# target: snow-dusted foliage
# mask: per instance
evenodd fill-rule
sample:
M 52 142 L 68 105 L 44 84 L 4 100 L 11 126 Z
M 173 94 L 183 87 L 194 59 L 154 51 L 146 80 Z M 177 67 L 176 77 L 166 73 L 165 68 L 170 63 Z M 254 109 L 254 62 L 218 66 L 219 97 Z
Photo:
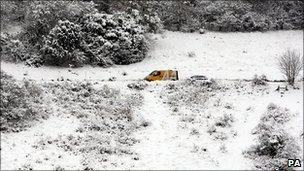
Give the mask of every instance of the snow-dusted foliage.
M 41 50 L 42 52 L 42 57 L 45 63 L 45 64 L 61 66 L 67 66 L 71 65 L 76 66 L 80 66 L 84 64 L 87 60 L 84 54 L 82 49 L 84 40 L 80 25 L 71 22 L 67 20 L 63 21 L 59 21 L 58 25 L 53 28 L 48 35 L 44 41 L 44 44 Z
M 31 52 L 31 48 L 25 46 L 23 42 L 13 36 L 6 34 L 1 34 L 0 38 L 1 44 L 1 49 L 0 53 L 1 57 L 1 60 L 9 62 L 13 62 L 16 63 L 21 62 L 25 62 L 26 65 L 33 66 L 39 66 L 43 63 L 42 60 L 39 55 L 38 55 L 32 51 Z
M 93 2 L 71 1 L 32 1 L 26 2 L 25 9 L 25 21 L 23 26 L 25 30 L 21 34 L 22 41 L 25 41 L 31 45 L 36 45 L 38 42 L 39 46 L 43 40 L 43 36 L 46 36 L 50 31 L 58 22 L 60 20 L 68 20 L 73 22 L 79 20 L 84 14 L 98 12 L 95 8 L 95 4 Z
M 253 86 L 263 86 L 267 85 L 267 83 L 268 79 L 267 79 L 266 75 L 261 75 L 259 76 L 255 74 L 254 77 L 251 82 Z
M 109 87 L 105 85 L 99 88 L 94 88 L 92 83 L 88 82 L 57 82 L 46 84 L 44 86 L 49 92 L 53 96 L 52 100 L 62 113 L 74 116 L 79 119 L 82 123 L 77 130 L 79 135 L 72 135 L 64 137 L 60 137 L 50 140 L 52 141 L 56 141 L 59 148 L 76 153 L 80 153 L 83 157 L 83 166 L 91 166 L 95 163 L 103 160 L 107 160 L 108 155 L 119 155 L 126 154 L 131 155 L 134 153 L 128 148 L 138 141 L 131 137 L 130 138 L 131 133 L 140 126 L 140 123 L 134 121 L 133 108 L 142 104 L 143 98 L 141 94 L 133 94 L 127 95 L 120 93 L 120 91 Z
M 221 86 L 216 83 L 215 81 L 209 82 L 208 82 L 200 80 L 195 81 L 187 80 L 176 84 L 172 83 L 168 84 L 165 89 L 164 94 L 165 97 L 168 104 L 173 107 L 181 106 L 196 107 L 202 107 L 207 100 L 212 96 L 213 96 L 216 91 L 221 89 Z
M 291 115 L 289 111 L 285 109 L 273 104 L 269 104 L 267 108 L 267 113 L 263 114 L 258 125 L 254 130 L 253 134 L 257 134 L 257 144 L 251 147 L 249 150 L 245 151 L 245 156 L 249 157 L 255 161 L 255 168 L 263 170 L 283 170 L 287 169 L 287 159 L 299 158 L 300 147 L 294 137 L 291 136 L 285 131 L 284 126 L 285 123 L 290 120 Z
M 95 1 L 96 4 L 98 4 L 98 8 L 107 13 L 115 13 L 118 11 L 124 11 L 129 14 L 136 18 L 137 23 L 143 26 L 144 27 L 146 32 L 159 33 L 163 31 L 163 24 L 157 12 L 157 7 L 160 3 L 156 1 L 108 1 L 105 3 L 101 1 Z
M 8 75 L 1 70 L 1 103 L 0 101 L 1 116 L 0 120 L 1 124 L 1 131 L 11 131 L 18 132 L 22 130 L 27 127 L 31 126 L 33 121 L 39 119 L 47 117 L 46 113 L 48 109 L 44 103 L 43 90 L 40 88 L 33 82 L 27 80 L 21 81 L 23 82 L 18 82 Z
M 147 43 L 146 39 L 144 35 L 144 29 L 137 23 L 136 19 L 136 15 L 132 16 L 126 13 L 116 14 L 112 15 L 108 14 L 90 14 L 85 16 L 82 23 L 83 31 L 86 35 L 86 48 L 88 52 L 89 56 L 93 63 L 96 63 L 103 66 L 108 65 L 112 62 L 116 64 L 128 64 L 138 62 L 144 59 L 147 52 Z
M 164 24 L 164 26 L 167 30 L 189 32 L 197 31 L 201 28 L 204 27 L 209 30 L 228 32 L 241 31 L 256 31 L 298 29 L 303 28 L 303 12 L 302 10 L 303 2 L 299 1 L 286 2 L 280 1 L 254 1 L 256 0 L 248 1 L 244 0 L 238 1 L 202 1 L 195 0 L 191 1 L 165 1 L 159 2 L 150 8 L 154 9 L 159 15 Z
M 137 81 L 139 82 L 134 82 L 127 85 L 128 88 L 133 89 L 140 90 L 144 90 L 148 85 L 148 84 L 142 81 Z
M 23 44 L 23 43 L 18 40 L 13 39 L 13 37 L 7 34 L 1 34 L 0 40 L 1 46 L 1 60 L 2 60 L 10 62 L 17 62 L 24 61 L 27 57 L 27 52 Z
M 215 126 L 226 127 L 231 127 L 231 126 L 234 121 L 234 119 L 232 115 L 230 113 L 230 115 L 225 113 L 225 114 L 217 119 L 215 123 Z
M 89 14 L 84 16 L 81 22 L 74 23 L 67 20 L 59 22 L 57 26 L 51 30 L 49 34 L 46 38 L 42 50 L 44 59 L 46 64 L 63 66 L 72 65 L 77 67 L 87 63 L 88 64 L 104 66 L 110 66 L 114 64 L 128 64 L 138 62 L 144 59 L 148 49 L 147 43 L 142 26 L 138 25 L 135 18 L 128 14 L 124 13 L 112 15 L 96 13 L 94 14 Z

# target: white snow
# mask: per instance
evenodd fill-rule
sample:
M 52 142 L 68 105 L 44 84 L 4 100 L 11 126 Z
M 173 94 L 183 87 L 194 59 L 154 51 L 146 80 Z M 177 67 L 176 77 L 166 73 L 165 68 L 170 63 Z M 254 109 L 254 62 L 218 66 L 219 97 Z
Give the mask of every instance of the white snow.
M 58 147 L 54 144 L 45 149 L 36 149 L 32 147 L 37 144 L 40 140 L 47 138 L 55 138 L 61 135 L 67 135 L 74 134 L 79 124 L 79 120 L 70 117 L 65 119 L 63 116 L 57 116 L 53 115 L 48 119 L 25 131 L 18 133 L 1 133 L 1 169 L 7 170 L 30 169 L 21 167 L 30 164 L 30 167 L 36 170 L 47 170 L 54 169 L 57 165 L 67 169 L 75 170 L 81 168 L 81 160 L 80 156 L 76 156 L 71 153 L 66 152 Z
M 167 31 L 162 35 L 151 35 L 156 42 L 154 46 L 150 51 L 147 58 L 141 62 L 129 65 L 115 66 L 108 68 L 85 66 L 81 68 L 72 69 L 53 67 L 45 67 L 35 68 L 24 66 L 24 64 L 13 64 L 2 62 L 1 68 L 19 79 L 25 78 L 24 73 L 28 77 L 37 80 L 47 80 L 56 79 L 62 77 L 71 79 L 88 80 L 99 80 L 108 79 L 113 76 L 120 80 L 133 80 L 142 79 L 151 72 L 158 69 L 174 69 L 179 71 L 179 75 L 181 79 L 198 74 L 202 74 L 212 78 L 231 79 L 252 78 L 254 74 L 264 74 L 270 79 L 284 79 L 276 66 L 276 58 L 288 48 L 297 50 L 301 54 L 303 54 L 303 31 L 287 31 L 240 33 L 227 33 L 209 32 L 205 34 L 193 33 L 184 33 Z M 188 52 L 194 52 L 196 57 L 188 57 Z M 126 76 L 121 75 L 123 72 L 127 72 Z
M 118 167 L 109 163 L 108 168 L 98 168 L 100 169 L 207 169 L 211 170 L 226 169 L 237 170 L 252 169 L 253 164 L 251 160 L 243 156 L 242 152 L 255 143 L 255 136 L 251 134 L 252 129 L 258 124 L 260 117 L 266 110 L 266 106 L 271 102 L 287 108 L 296 115 L 287 125 L 286 130 L 295 137 L 303 149 L 303 140 L 300 136 L 303 131 L 303 85 L 300 83 L 300 90 L 291 89 L 282 95 L 274 91 L 277 86 L 284 83 L 270 83 L 268 93 L 250 94 L 243 92 L 228 91 L 218 95 L 222 103 L 232 103 L 233 109 L 229 110 L 219 109 L 211 103 L 207 105 L 205 113 L 191 113 L 198 117 L 202 117 L 207 114 L 214 115 L 225 112 L 233 114 L 235 121 L 231 127 L 226 129 L 228 139 L 223 141 L 215 140 L 207 133 L 208 123 L 190 123 L 181 122 L 180 116 L 173 114 L 168 105 L 163 103 L 159 96 L 163 88 L 168 82 L 150 82 L 148 87 L 141 92 L 144 97 L 144 105 L 135 111 L 137 119 L 149 121 L 150 125 L 135 132 L 134 137 L 141 141 L 131 148 L 138 154 L 139 160 L 126 159 L 125 156 L 114 156 L 109 160 L 121 163 Z M 23 64 L 16 64 L 1 62 L 1 69 L 18 79 L 29 78 L 39 81 L 48 81 L 62 77 L 74 80 L 93 80 L 98 81 L 107 80 L 111 77 L 117 77 L 117 81 L 101 83 L 125 91 L 134 91 L 127 88 L 127 84 L 135 80 L 141 79 L 154 70 L 161 69 L 175 69 L 179 71 L 180 78 L 184 79 L 192 75 L 203 74 L 210 78 L 229 79 L 235 79 L 252 78 L 254 74 L 265 74 L 268 79 L 284 79 L 276 66 L 276 58 L 288 48 L 296 49 L 303 55 L 303 31 L 285 31 L 245 33 L 223 33 L 209 32 L 205 34 L 171 32 L 167 31 L 162 35 L 152 35 L 156 42 L 148 57 L 143 61 L 135 64 L 105 68 L 86 66 L 79 68 L 72 68 L 44 67 L 36 68 L 28 67 Z M 82 169 L 81 156 L 74 155 L 63 151 L 53 146 L 43 150 L 30 147 L 43 137 L 74 134 L 79 122 L 75 117 L 68 118 L 58 115 L 54 115 L 47 120 L 25 131 L 18 133 L 1 133 L 1 169 L 17 169 L 28 163 L 35 169 L 52 169 L 56 167 L 55 163 L 66 169 Z M 199 131 L 199 135 L 190 135 L 191 128 Z M 228 152 L 220 152 L 220 146 L 225 146 Z M 194 52 L 194 57 L 188 57 L 188 52 Z M 236 132 L 237 136 L 232 136 L 231 132 Z M 62 155 L 64 159 L 58 159 L 58 155 Z M 180 112 L 188 113 L 188 109 Z M 127 72 L 126 77 L 121 74 Z M 49 161 L 43 160 L 47 156 Z M 206 120 L 198 118 L 202 121 Z

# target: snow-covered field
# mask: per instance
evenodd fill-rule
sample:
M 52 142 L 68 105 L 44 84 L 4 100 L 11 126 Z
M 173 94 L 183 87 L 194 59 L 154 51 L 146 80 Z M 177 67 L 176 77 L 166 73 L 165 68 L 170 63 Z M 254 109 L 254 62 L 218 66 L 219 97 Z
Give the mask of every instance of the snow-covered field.
M 294 137 L 303 150 L 303 110 L 303 82 L 298 82 L 299 90 L 291 88 L 287 91 L 282 93 L 275 91 L 278 85 L 284 85 L 284 83 L 271 83 L 264 87 L 251 87 L 249 82 L 228 80 L 232 79 L 250 79 L 255 74 L 264 74 L 270 79 L 283 79 L 277 67 L 275 58 L 288 48 L 296 49 L 303 55 L 303 31 L 277 31 L 262 33 L 218 33 L 210 32 L 203 35 L 192 33 L 166 32 L 162 35 L 153 35 L 155 43 L 147 58 L 143 62 L 125 66 L 116 66 L 109 68 L 103 68 L 87 66 L 75 69 L 49 67 L 31 68 L 22 64 L 2 63 L 0 68 L 17 79 L 30 78 L 40 82 L 60 79 L 81 80 L 94 80 L 101 85 L 105 85 L 118 89 L 123 93 L 137 92 L 143 95 L 144 99 L 143 105 L 135 109 L 134 114 L 135 119 L 148 121 L 149 125 L 135 131 L 132 136 L 139 141 L 130 148 L 137 154 L 135 159 L 127 155 L 113 155 L 106 161 L 88 167 L 95 169 L 205 169 L 211 170 L 228 169 L 236 170 L 253 169 L 254 164 L 252 160 L 244 157 L 243 152 L 255 143 L 256 136 L 252 134 L 252 130 L 257 126 L 261 116 L 266 110 L 270 102 L 289 109 L 294 116 L 287 124 L 285 128 L 288 133 Z M 32 147 L 46 137 L 57 137 L 61 135 L 77 134 L 76 130 L 81 121 L 75 117 L 62 115 L 56 113 L 48 119 L 20 133 L 1 133 L 1 170 L 24 168 L 45 169 L 85 169 L 82 164 L 83 156 L 62 150 L 54 145 L 46 146 L 43 150 Z M 166 85 L 171 84 L 171 81 L 157 82 L 150 82 L 143 91 L 128 89 L 127 84 L 143 78 L 152 71 L 159 69 L 177 69 L 182 79 L 197 74 L 203 74 L 211 78 L 228 79 L 219 81 L 219 84 L 227 84 L 228 91 L 216 93 L 199 111 L 186 109 L 186 107 L 180 106 L 178 112 L 174 111 L 164 99 Z M 213 120 L 225 113 L 232 115 L 234 119 L 230 127 L 218 128 L 222 133 L 220 137 L 207 133 Z M 116 77 L 118 81 L 106 81 L 112 77 Z M 190 58 L 188 53 L 196 54 Z M 243 87 L 238 90 L 235 85 Z M 126 77 L 121 74 L 127 72 Z
M 14 64 L 2 63 L 1 68 L 18 79 L 22 79 L 24 76 L 37 80 L 49 80 L 63 77 L 71 79 L 104 80 L 115 77 L 119 80 L 133 80 L 142 79 L 154 70 L 163 69 L 175 69 L 179 71 L 180 78 L 185 78 L 197 74 L 202 74 L 212 78 L 231 79 L 248 78 L 252 78 L 254 74 L 264 74 L 270 79 L 276 79 L 281 80 L 283 78 L 277 67 L 276 59 L 283 52 L 289 48 L 294 49 L 303 54 L 303 31 L 281 31 L 261 33 L 262 32 L 246 33 L 225 33 L 209 32 L 206 34 L 173 32 L 168 31 L 161 35 L 151 35 L 156 42 L 148 56 L 143 62 L 128 65 L 106 68 L 86 66 L 81 68 L 73 69 L 50 67 L 31 68 L 20 64 Z M 194 57 L 189 57 L 188 53 L 194 52 Z M 127 72 L 126 76 L 121 75 L 123 72 Z

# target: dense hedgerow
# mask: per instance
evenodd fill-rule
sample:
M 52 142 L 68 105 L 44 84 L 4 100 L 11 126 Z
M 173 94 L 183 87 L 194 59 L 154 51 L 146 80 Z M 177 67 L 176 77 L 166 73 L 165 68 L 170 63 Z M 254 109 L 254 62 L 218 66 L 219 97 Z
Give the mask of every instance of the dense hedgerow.
M 34 120 L 36 120 L 47 117 L 47 111 L 49 110 L 44 103 L 43 90 L 40 88 L 33 82 L 25 80 L 21 82 L 16 81 L 12 77 L 1 71 L 1 100 L 0 104 L 1 114 L 0 120 L 1 124 L 1 131 L 12 131 L 17 132 L 22 130 L 27 127 L 31 126 Z

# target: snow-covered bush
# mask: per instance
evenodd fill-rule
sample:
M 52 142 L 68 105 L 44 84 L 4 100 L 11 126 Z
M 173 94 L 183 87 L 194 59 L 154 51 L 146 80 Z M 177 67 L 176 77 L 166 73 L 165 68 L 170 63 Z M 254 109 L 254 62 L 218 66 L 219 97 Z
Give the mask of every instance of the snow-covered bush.
M 96 14 L 90 14 L 85 16 L 82 23 L 82 30 L 86 36 L 86 53 L 90 59 L 93 62 L 103 66 L 107 65 L 111 65 L 112 63 L 119 64 L 128 64 L 138 62 L 144 59 L 148 49 L 147 41 L 144 35 L 144 31 L 142 27 L 136 23 L 136 18 L 134 18 L 130 15 L 126 13 L 116 14 L 112 15 L 108 14 L 102 14 L 98 13 Z
M 196 53 L 193 51 L 191 51 L 187 53 L 187 56 L 191 58 L 194 57 L 196 57 Z
M 27 127 L 31 126 L 32 122 L 35 120 L 47 117 L 46 113 L 48 109 L 44 103 L 43 92 L 41 88 L 34 83 L 30 81 L 25 80 L 21 82 L 18 82 L 8 75 L 1 70 L 1 100 L 0 104 L 1 114 L 0 120 L 1 124 L 1 131 L 12 131 L 17 132 L 22 130 Z
M 222 87 L 213 81 L 208 84 L 207 84 L 203 81 L 191 81 L 187 80 L 185 81 L 179 82 L 174 84 L 172 83 L 167 84 L 164 91 L 163 92 L 162 96 L 165 96 L 164 100 L 173 108 L 183 106 L 194 108 L 202 108 L 207 101 L 208 101 L 210 97 L 214 95 L 216 91 L 220 89 Z
M 136 23 L 143 26 L 143 30 L 144 28 L 145 32 L 154 33 L 159 33 L 163 31 L 163 25 L 161 20 L 156 12 L 149 8 L 146 9 L 146 11 L 142 10 L 132 9 L 134 8 L 128 8 L 128 11 L 127 9 L 126 14 L 130 15 L 133 19 L 134 18 Z M 146 3 L 148 2 L 143 2 Z
M 161 33 L 163 30 L 163 25 L 161 20 L 156 12 L 152 12 L 148 14 L 143 14 L 143 19 L 139 23 L 143 25 L 144 26 L 145 26 L 147 32 L 157 33 Z
M 287 108 L 283 108 L 276 105 L 272 103 L 270 103 L 267 107 L 267 112 L 261 116 L 261 122 L 274 122 L 278 123 L 283 124 L 289 121 L 292 116 Z
M 82 49 L 84 41 L 83 36 L 80 25 L 74 23 L 67 20 L 63 21 L 59 21 L 58 25 L 53 28 L 45 39 L 44 44 L 41 50 L 43 59 L 45 64 L 61 66 L 67 66 L 71 65 L 76 66 L 81 66 L 86 63 L 88 59 L 84 54 Z
M 269 18 L 263 14 L 260 14 L 256 12 L 250 12 L 241 17 L 242 22 L 242 26 L 244 30 L 249 31 L 263 31 L 271 29 L 274 29 L 272 28 L 271 27 L 271 23 Z
M 256 74 L 255 73 L 254 77 L 251 82 L 253 86 L 263 86 L 267 85 L 267 81 L 268 81 L 267 77 L 265 75 L 261 75 L 259 76 Z
M 43 40 L 43 36 L 47 36 L 50 31 L 57 24 L 59 20 L 68 20 L 72 22 L 76 22 L 84 15 L 88 13 L 93 13 L 98 11 L 95 8 L 96 5 L 92 2 L 72 1 L 30 1 L 26 2 L 25 9 L 25 19 L 23 27 L 23 31 L 21 34 L 22 41 L 26 42 L 30 45 L 34 46 L 38 44 L 40 47 Z
M 36 54 L 31 51 L 30 48 L 25 46 L 24 43 L 15 37 L 9 35 L 1 34 L 0 40 L 1 42 L 1 50 L 0 52 L 1 56 L 1 60 L 9 62 L 25 62 L 25 64 L 32 66 L 39 66 L 43 63 L 42 60 L 39 55 Z
M 218 118 L 215 123 L 216 126 L 225 127 L 230 127 L 234 121 L 234 119 L 232 115 L 231 114 L 229 115 L 225 113 L 222 117 Z
M 144 90 L 148 85 L 148 84 L 142 81 L 137 81 L 139 82 L 133 82 L 127 85 L 128 88 L 138 90 Z
M 289 135 L 290 134 L 284 130 L 284 124 L 290 119 L 290 115 L 287 109 L 284 109 L 273 104 L 269 104 L 267 108 L 267 112 L 262 116 L 260 122 L 256 128 L 255 128 L 253 133 L 257 135 L 257 144 L 253 145 L 251 148 L 244 152 L 245 156 L 249 157 L 255 161 L 255 166 L 257 169 L 268 170 L 283 170 L 287 169 L 287 159 L 300 158 L 299 154 L 300 148 L 293 137 Z
M 18 62 L 25 61 L 27 57 L 27 52 L 22 42 L 13 38 L 13 37 L 7 34 L 1 34 L 0 40 L 1 42 L 1 60 L 7 61 L 10 62 Z

